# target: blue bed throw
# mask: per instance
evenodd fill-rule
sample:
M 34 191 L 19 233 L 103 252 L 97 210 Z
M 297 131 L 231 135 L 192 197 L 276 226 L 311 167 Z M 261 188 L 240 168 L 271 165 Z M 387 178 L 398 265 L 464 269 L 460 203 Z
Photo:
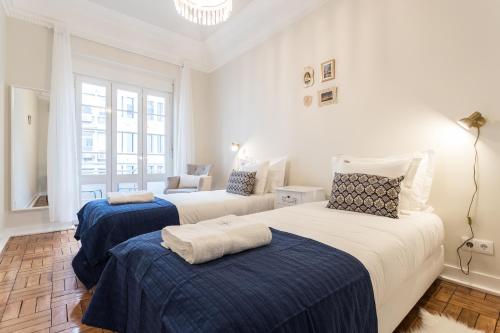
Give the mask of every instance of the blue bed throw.
M 84 285 L 89 289 L 97 283 L 109 257 L 109 250 L 115 246 L 133 237 L 161 229 L 167 225 L 179 225 L 179 215 L 175 205 L 163 199 L 155 198 L 152 202 L 142 203 L 111 205 L 105 200 L 97 200 L 87 203 L 78 213 L 79 224 L 75 233 L 75 238 L 81 241 L 81 248 L 73 260 L 72 265 L 77 276 Z
M 310 332 L 366 333 L 377 332 L 377 318 L 372 286 L 369 273 L 359 261 L 349 254 L 315 241 L 272 229 L 273 239 L 270 245 L 221 258 L 201 265 L 190 265 L 177 255 L 161 246 L 161 233 L 155 232 L 136 237 L 112 249 L 112 255 L 105 269 L 83 319 L 84 324 L 121 332 L 219 333 L 228 332 L 246 333 L 287 332 L 305 333 Z

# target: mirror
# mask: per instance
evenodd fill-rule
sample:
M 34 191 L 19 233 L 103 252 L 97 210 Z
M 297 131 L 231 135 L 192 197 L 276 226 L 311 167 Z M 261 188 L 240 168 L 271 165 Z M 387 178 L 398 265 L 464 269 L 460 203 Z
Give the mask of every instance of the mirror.
M 44 91 L 12 86 L 11 91 L 11 200 L 12 210 L 43 209 L 48 208 L 47 185 L 47 143 L 50 93 Z

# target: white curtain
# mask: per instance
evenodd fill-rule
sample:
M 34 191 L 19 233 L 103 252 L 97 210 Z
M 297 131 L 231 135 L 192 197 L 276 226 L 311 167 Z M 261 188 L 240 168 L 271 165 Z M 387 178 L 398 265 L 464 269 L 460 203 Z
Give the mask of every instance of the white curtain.
M 47 153 L 47 181 L 50 217 L 51 222 L 68 223 L 75 221 L 77 211 L 79 207 L 79 187 L 77 145 L 75 112 L 75 91 L 72 65 L 70 35 L 64 26 L 54 26 L 54 33 L 52 61 L 51 88 Z
M 191 69 L 187 66 L 183 66 L 181 70 L 181 76 L 178 91 L 178 100 L 174 112 L 174 138 L 173 167 L 174 175 L 178 175 L 186 172 L 186 164 L 195 162 L 195 146 L 194 123 L 193 107 L 192 100 Z

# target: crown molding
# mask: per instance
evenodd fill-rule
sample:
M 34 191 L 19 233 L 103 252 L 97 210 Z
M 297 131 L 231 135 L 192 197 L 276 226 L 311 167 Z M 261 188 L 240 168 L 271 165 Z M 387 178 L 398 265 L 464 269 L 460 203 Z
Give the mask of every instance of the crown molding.
M 176 65 L 189 64 L 193 69 L 206 72 L 211 65 L 207 63 L 207 59 L 204 55 L 205 45 L 201 42 L 130 17 L 85 0 L 1 0 L 7 16 L 50 28 L 57 24 L 65 24 L 72 35 L 85 39 Z
M 209 73 L 250 50 L 286 27 L 307 15 L 329 0 L 254 0 L 202 42 L 117 12 L 86 0 L 0 0 L 7 16 L 50 28 L 57 24 L 65 24 L 71 34 L 78 37 L 179 66 L 187 64 L 193 69 Z
M 248 4 L 235 20 L 229 21 L 212 35 L 205 41 L 211 60 L 212 66 L 208 72 L 212 72 L 262 43 L 289 26 L 303 18 L 330 0 L 275 0 L 271 1 L 267 0 L 254 0 Z M 286 7 L 286 15 L 282 10 Z M 279 13 L 284 15 L 277 15 L 274 13 Z
M 2 6 L 6 15 L 14 18 L 29 22 L 30 23 L 46 27 L 47 28 L 52 28 L 55 22 L 51 19 L 38 14 L 32 13 L 28 11 L 17 9 L 14 4 L 14 0 L 2 0 Z

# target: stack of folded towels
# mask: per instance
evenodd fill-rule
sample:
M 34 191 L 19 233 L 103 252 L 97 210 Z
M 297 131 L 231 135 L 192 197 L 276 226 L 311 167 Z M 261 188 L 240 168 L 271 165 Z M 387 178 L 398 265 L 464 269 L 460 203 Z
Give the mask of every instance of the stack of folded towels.
M 178 226 L 167 226 L 162 231 L 163 246 L 171 250 L 178 255 L 191 264 L 201 264 L 224 256 L 267 245 L 272 241 L 272 235 L 270 229 L 263 224 L 247 222 L 243 218 L 232 215 L 219 218 L 198 223 Z
M 133 203 L 141 203 L 152 202 L 154 199 L 154 195 L 152 192 L 140 191 L 135 192 L 128 192 L 124 193 L 120 192 L 107 192 L 107 200 L 110 205 L 122 204 Z

